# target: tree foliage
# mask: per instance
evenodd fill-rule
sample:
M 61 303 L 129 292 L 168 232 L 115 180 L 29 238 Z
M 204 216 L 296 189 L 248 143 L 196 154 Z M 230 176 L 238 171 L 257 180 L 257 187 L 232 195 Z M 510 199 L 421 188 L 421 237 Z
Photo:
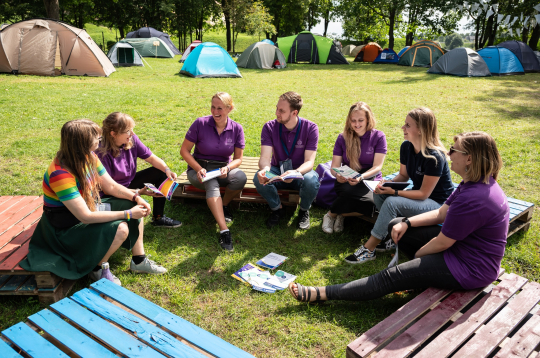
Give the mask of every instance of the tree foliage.
M 463 46 L 463 41 L 462 37 L 458 34 L 457 33 L 453 33 L 453 34 L 448 35 L 445 40 L 445 47 L 450 50 Z

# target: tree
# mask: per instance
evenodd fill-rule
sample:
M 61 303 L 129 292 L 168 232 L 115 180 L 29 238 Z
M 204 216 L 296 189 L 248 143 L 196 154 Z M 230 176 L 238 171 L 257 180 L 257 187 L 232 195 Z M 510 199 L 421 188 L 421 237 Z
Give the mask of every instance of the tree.
M 268 12 L 268 11 L 261 1 L 255 1 L 251 7 L 248 11 L 245 18 L 245 28 L 247 33 L 251 35 L 258 35 L 260 41 L 261 35 L 267 34 L 276 34 L 276 27 L 272 24 L 273 18 Z
M 459 34 L 455 33 L 448 35 L 445 40 L 445 47 L 450 50 L 463 46 L 463 40 Z
M 226 10 L 229 15 L 230 26 L 230 30 L 232 33 L 232 51 L 235 52 L 235 47 L 238 35 L 241 31 L 245 30 L 246 22 L 246 18 L 249 9 L 252 5 L 251 0 L 228 0 Z
M 43 0 L 45 6 L 47 17 L 53 19 L 59 20 L 60 19 L 59 14 L 59 0 Z

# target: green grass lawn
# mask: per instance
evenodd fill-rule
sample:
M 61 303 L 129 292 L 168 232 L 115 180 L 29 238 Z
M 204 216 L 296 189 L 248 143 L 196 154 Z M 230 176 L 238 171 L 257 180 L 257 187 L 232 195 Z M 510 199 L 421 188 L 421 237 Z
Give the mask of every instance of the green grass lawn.
M 342 130 L 349 106 L 359 100 L 367 102 L 376 114 L 377 128 L 386 132 L 389 150 L 383 173 L 397 172 L 399 147 L 403 139 L 400 128 L 408 111 L 418 106 L 429 106 L 436 114 L 442 139 L 447 147 L 451 145 L 453 135 L 464 131 L 483 130 L 494 136 L 505 163 L 499 182 L 507 195 L 539 205 L 540 97 L 540 74 L 485 78 L 462 78 L 427 74 L 426 69 L 353 63 L 349 66 L 327 65 L 291 65 L 285 70 L 241 70 L 243 79 L 194 79 L 179 75 L 178 56 L 174 59 L 146 59 L 153 68 L 120 68 L 108 78 L 15 76 L 0 74 L 0 195 L 41 195 L 42 175 L 58 149 L 60 128 L 68 119 L 87 118 L 99 123 L 112 111 L 122 111 L 132 115 L 137 123 L 136 134 L 178 174 L 186 169 L 186 163 L 179 157 L 179 149 L 188 128 L 195 118 L 210 114 L 210 97 L 217 91 L 229 91 L 238 107 L 230 116 L 244 126 L 246 140 L 245 156 L 259 156 L 261 125 L 273 119 L 278 96 L 289 90 L 299 91 L 305 101 L 300 115 L 317 123 L 321 134 L 317 163 L 330 161 L 335 138 Z M 390 253 L 381 254 L 377 260 L 361 265 L 347 265 L 342 259 L 369 237 L 371 225 L 357 219 L 347 219 L 344 233 L 328 235 L 320 230 L 325 210 L 314 208 L 311 214 L 311 228 L 306 231 L 295 230 L 295 215 L 274 231 L 267 230 L 263 224 L 270 211 L 263 205 L 243 205 L 230 226 L 236 248 L 232 255 L 222 252 L 217 242 L 218 232 L 210 212 L 203 201 L 180 205 L 167 203 L 166 214 L 183 221 L 183 227 L 174 230 L 158 229 L 146 224 L 145 247 L 151 257 L 169 269 L 169 273 L 158 278 L 129 273 L 130 253 L 122 249 L 111 258 L 111 266 L 125 287 L 259 357 L 344 357 L 347 344 L 411 299 L 411 295 L 395 294 L 370 302 L 333 302 L 317 307 L 296 303 L 286 291 L 270 294 L 258 293 L 229 276 L 244 264 L 255 261 L 272 251 L 289 256 L 282 269 L 298 276 L 298 283 L 314 285 L 338 284 L 371 275 L 383 269 L 391 259 Z M 540 281 L 539 236 L 540 216 L 537 212 L 529 231 L 511 236 L 502 266 L 531 280 Z M 36 299 L 0 296 L 0 331 L 40 309 Z M 75 289 L 89 286 L 86 278 L 80 280 Z

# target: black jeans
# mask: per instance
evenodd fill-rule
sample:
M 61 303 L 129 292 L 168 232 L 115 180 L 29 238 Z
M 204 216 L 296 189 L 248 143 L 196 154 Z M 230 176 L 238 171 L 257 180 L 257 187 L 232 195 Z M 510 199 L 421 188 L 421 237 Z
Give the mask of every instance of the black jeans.
M 145 183 L 150 183 L 157 187 L 159 187 L 163 181 L 167 178 L 167 175 L 154 167 L 151 167 L 137 172 L 133 180 L 127 187 L 131 189 L 142 189 L 145 185 Z M 166 199 L 165 197 L 153 197 L 153 217 L 155 218 L 161 216 L 163 216 Z
M 340 214 L 357 212 L 372 218 L 375 211 L 375 206 L 372 192 L 367 187 L 363 182 L 361 182 L 353 186 L 347 182 L 343 183 L 339 183 L 336 179 L 334 186 L 334 189 L 337 195 L 337 197 L 331 205 L 330 212 L 334 214 Z M 367 178 L 367 179 L 371 180 L 375 177 Z M 360 172 L 363 173 L 368 170 L 364 170 Z
M 329 300 L 367 300 L 379 298 L 390 293 L 411 289 L 420 289 L 430 287 L 446 289 L 463 289 L 451 273 L 446 264 L 442 252 L 434 254 L 427 255 L 384 270 L 372 276 L 353 281 L 348 283 L 329 286 L 326 287 L 326 293 Z M 440 232 L 441 226 L 428 226 L 430 227 L 410 228 L 399 242 L 399 249 L 410 257 L 414 257 L 416 251 Z M 390 228 L 402 219 L 397 217 L 389 224 Z

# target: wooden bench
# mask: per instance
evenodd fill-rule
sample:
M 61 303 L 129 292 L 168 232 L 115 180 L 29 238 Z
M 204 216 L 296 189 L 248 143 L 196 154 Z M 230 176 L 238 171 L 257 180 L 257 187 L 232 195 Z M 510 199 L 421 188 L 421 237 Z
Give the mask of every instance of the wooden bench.
M 258 164 L 259 160 L 259 157 L 245 157 L 244 155 L 242 163 L 239 168 L 241 170 L 247 175 L 247 182 L 240 196 L 234 199 L 233 202 L 237 203 L 241 202 L 262 203 L 267 203 L 265 199 L 258 193 L 253 182 L 253 178 L 259 170 Z M 187 170 L 178 177 L 176 181 L 179 185 L 173 195 L 173 199 L 182 202 L 186 199 L 206 199 L 205 191 L 192 186 L 187 177 Z M 300 201 L 299 192 L 294 190 L 279 190 L 278 192 L 282 205 L 293 211 L 295 210 Z M 226 188 L 221 188 L 221 193 L 223 194 Z
M 139 357 L 143 358 L 166 357 L 193 357 L 254 358 L 250 354 L 216 336 L 126 289 L 116 285 L 105 279 L 91 285 L 91 289 L 84 289 L 29 317 L 27 323 L 19 323 L 3 331 L 0 341 L 0 357 L 20 357 L 22 355 L 39 358 L 62 357 Z
M 396 358 L 413 356 L 417 358 L 462 357 L 478 358 L 483 357 L 537 357 L 540 341 L 540 284 L 532 282 L 515 274 L 502 274 L 495 283 L 485 288 L 467 291 L 454 291 L 429 288 L 413 299 L 384 320 L 366 332 L 347 346 L 346 358 L 371 357 L 389 357 Z
M 1 196 L 0 201 L 0 295 L 37 295 L 41 304 L 49 304 L 55 302 L 64 297 L 69 292 L 75 281 L 63 279 L 49 272 L 29 272 L 22 269 L 18 264 L 28 255 L 29 242 L 43 211 L 42 207 L 43 201 L 41 196 Z
M 508 237 L 521 230 L 525 232 L 529 229 L 534 211 L 534 204 L 517 199 L 507 197 L 508 202 L 510 209 L 510 214 L 509 219 L 510 223 L 507 237 Z M 360 213 L 349 213 L 342 216 L 358 217 L 366 221 L 374 223 L 377 220 L 378 212 L 372 217 L 366 216 Z M 398 172 L 385 176 L 384 179 L 389 180 L 393 179 L 398 173 Z M 412 188 L 412 181 L 408 180 L 411 184 L 406 190 Z M 454 188 L 457 188 L 459 184 L 453 182 Z

